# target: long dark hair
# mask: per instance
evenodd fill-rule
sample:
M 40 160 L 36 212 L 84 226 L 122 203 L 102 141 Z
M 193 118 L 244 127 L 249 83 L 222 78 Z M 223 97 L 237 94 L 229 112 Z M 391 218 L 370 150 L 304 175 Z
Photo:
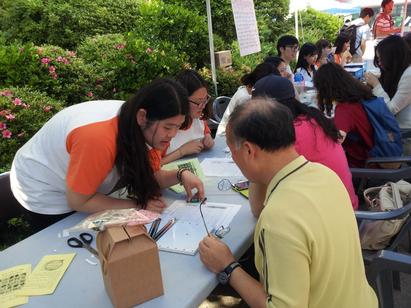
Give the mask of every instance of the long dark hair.
M 156 125 L 152 123 L 179 115 L 187 116 L 189 112 L 188 99 L 187 92 L 177 82 L 166 79 L 158 79 L 140 89 L 135 95 L 122 105 L 119 113 L 118 120 L 117 152 L 115 162 L 120 178 L 117 188 L 126 187 L 129 194 L 135 198 L 144 208 L 150 199 L 160 196 L 160 188 L 154 176 L 153 170 L 151 166 L 145 138 L 142 129 L 137 122 L 136 116 L 138 111 L 143 108 L 146 112 L 147 125 Z
M 381 75 L 379 79 L 383 88 L 391 99 L 396 94 L 399 81 L 403 73 L 411 64 L 411 57 L 410 50 L 404 40 L 400 37 L 395 35 L 391 35 L 382 40 L 376 47 L 376 52 L 379 56 L 374 58 L 374 65 L 380 68 L 381 72 Z
M 332 48 L 332 46 L 330 42 L 328 40 L 324 39 L 320 39 L 320 40 L 316 42 L 316 46 L 318 50 L 318 58 L 316 59 L 320 59 L 323 55 L 322 56 L 323 49 L 327 48 L 325 47 Z
M 322 129 L 324 131 L 325 135 L 332 139 L 333 141 L 337 142 L 340 137 L 341 137 L 339 131 L 335 126 L 332 120 L 326 118 L 322 112 L 316 108 L 310 107 L 300 102 L 292 96 L 292 98 L 281 100 L 276 100 L 290 109 L 294 117 L 294 120 L 299 121 L 298 117 L 305 116 L 307 120 L 314 119 Z
M 339 102 L 358 103 L 362 101 L 374 98 L 371 89 L 356 79 L 349 73 L 343 69 L 340 65 L 331 62 L 322 65 L 317 71 L 313 78 L 314 85 L 318 92 L 317 97 L 319 106 L 321 111 L 325 111 L 329 116 L 331 113 L 333 101 Z
M 296 66 L 296 67 L 294 71 L 295 73 L 299 67 L 300 68 L 304 69 L 308 72 L 309 65 L 305 58 L 307 56 L 318 55 L 318 53 L 319 53 L 317 48 L 314 44 L 310 43 L 306 43 L 304 44 L 303 44 L 300 50 Z M 310 65 L 310 67 L 313 72 L 316 70 L 314 64 Z
M 275 74 L 279 76 L 280 76 L 280 72 L 278 71 L 277 67 L 274 63 L 270 62 L 265 62 L 258 64 L 253 71 L 242 76 L 241 81 L 242 84 L 247 86 L 252 86 L 260 79 L 270 74 Z
M 345 34 L 342 33 L 338 35 L 335 41 L 336 51 L 335 49 L 335 54 L 339 54 L 342 53 L 343 48 L 345 43 L 349 42 L 350 40 L 349 36 Z
M 208 88 L 208 84 L 198 72 L 194 70 L 190 69 L 185 69 L 177 75 L 176 79 L 186 90 L 189 97 L 196 91 L 202 88 Z M 204 106 L 203 112 L 202 119 L 207 119 L 210 115 L 210 106 Z M 188 117 L 188 123 L 184 123 L 188 126 L 191 125 L 192 120 L 191 117 Z

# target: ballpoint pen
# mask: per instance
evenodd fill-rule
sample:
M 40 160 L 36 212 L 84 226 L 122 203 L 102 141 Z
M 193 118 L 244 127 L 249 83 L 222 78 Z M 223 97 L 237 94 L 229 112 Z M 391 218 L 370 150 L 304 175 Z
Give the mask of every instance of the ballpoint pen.
M 176 222 L 176 218 L 172 218 L 153 236 L 153 239 L 156 241 L 160 239 L 175 223 Z
M 157 218 L 152 224 L 149 231 L 149 236 L 153 238 L 156 233 L 161 221 L 161 218 Z

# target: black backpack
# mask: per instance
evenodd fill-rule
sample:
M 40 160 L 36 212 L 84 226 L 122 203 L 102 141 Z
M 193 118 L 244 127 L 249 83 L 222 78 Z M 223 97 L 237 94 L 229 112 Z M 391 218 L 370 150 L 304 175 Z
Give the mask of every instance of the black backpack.
M 350 48 L 349 50 L 352 55 L 354 55 L 359 47 L 361 46 L 361 40 L 357 46 L 355 45 L 357 33 L 357 29 L 359 26 L 347 23 L 343 25 L 340 30 L 339 32 L 340 36 L 341 34 L 347 36 L 350 40 Z

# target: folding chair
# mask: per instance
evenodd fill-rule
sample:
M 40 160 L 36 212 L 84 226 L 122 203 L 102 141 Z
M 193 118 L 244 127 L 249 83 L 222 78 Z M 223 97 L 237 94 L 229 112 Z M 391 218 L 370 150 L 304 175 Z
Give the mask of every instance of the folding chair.
M 393 292 L 391 276 L 392 278 L 392 272 L 401 272 L 411 274 L 411 256 L 391 251 L 381 250 L 372 261 L 367 272 L 367 277 L 377 294 L 380 308 L 394 308 Z
M 226 109 L 231 99 L 230 97 L 224 96 L 219 96 L 221 97 L 217 97 L 213 102 L 212 108 L 213 110 L 213 115 L 211 119 L 210 117 L 210 121 L 217 125 L 220 123 Z

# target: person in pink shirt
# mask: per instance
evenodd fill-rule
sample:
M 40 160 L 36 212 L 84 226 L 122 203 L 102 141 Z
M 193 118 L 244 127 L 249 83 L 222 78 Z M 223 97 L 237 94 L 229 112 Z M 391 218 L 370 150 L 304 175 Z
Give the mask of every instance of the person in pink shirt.
M 326 166 L 332 170 L 338 175 L 345 186 L 349 195 L 354 209 L 358 209 L 358 197 L 356 196 L 352 181 L 352 177 L 344 151 L 340 143 L 341 137 L 339 132 L 332 121 L 324 116 L 318 109 L 306 106 L 298 101 L 295 97 L 294 87 L 288 79 L 273 75 L 270 75 L 259 80 L 254 86 L 252 97 L 266 96 L 275 99 L 290 109 L 294 117 L 294 127 L 296 135 L 295 147 L 298 153 L 304 156 L 307 160 L 320 163 Z M 253 201 L 251 196 L 250 202 Z

